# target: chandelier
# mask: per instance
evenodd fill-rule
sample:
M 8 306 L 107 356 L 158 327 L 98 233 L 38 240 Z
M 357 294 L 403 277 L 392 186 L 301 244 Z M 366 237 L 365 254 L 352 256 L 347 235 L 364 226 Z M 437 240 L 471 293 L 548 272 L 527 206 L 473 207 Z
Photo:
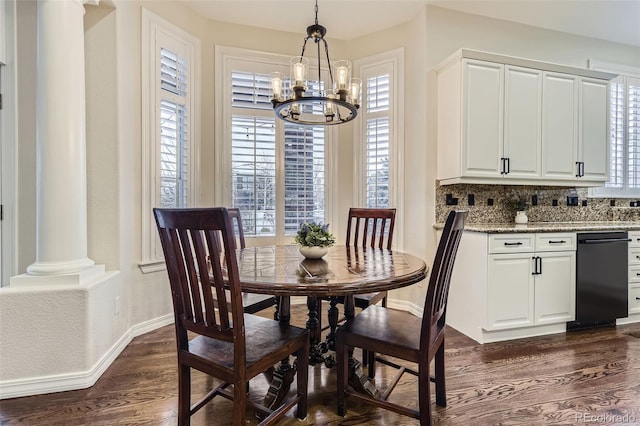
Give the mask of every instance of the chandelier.
M 307 35 L 304 39 L 301 55 L 290 59 L 290 75 L 288 79 L 281 73 L 277 72 L 271 73 L 272 104 L 277 117 L 287 122 L 308 125 L 331 125 L 345 123 L 356 118 L 360 102 L 361 80 L 351 77 L 351 63 L 346 60 L 339 60 L 332 64 L 329 55 L 327 42 L 324 37 L 326 33 L 326 28 L 318 24 L 318 1 L 315 1 L 315 23 L 307 27 Z M 309 59 L 304 57 L 306 45 L 310 39 L 317 45 L 317 66 L 318 78 L 316 82 L 309 82 Z M 323 45 L 326 58 L 329 79 L 325 83 L 321 77 L 322 72 L 321 61 L 321 44 Z

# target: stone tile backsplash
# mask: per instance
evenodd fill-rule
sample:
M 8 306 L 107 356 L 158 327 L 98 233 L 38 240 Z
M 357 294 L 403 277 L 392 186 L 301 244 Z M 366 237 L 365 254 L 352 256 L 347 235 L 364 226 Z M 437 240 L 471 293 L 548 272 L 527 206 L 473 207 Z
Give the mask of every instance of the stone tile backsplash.
M 568 222 L 629 221 L 640 222 L 640 204 L 636 207 L 630 207 L 630 202 L 636 203 L 636 200 L 617 198 L 588 198 L 588 189 L 581 188 L 526 186 L 488 185 L 457 184 L 453 185 L 440 186 L 436 187 L 436 222 L 443 223 L 449 211 L 456 208 L 466 209 L 470 212 L 467 219 L 468 223 L 513 223 L 516 211 L 508 205 L 514 200 L 521 198 L 527 202 L 527 215 L 530 222 Z M 567 196 L 575 194 L 578 198 L 578 206 L 567 206 Z M 457 200 L 457 205 L 447 205 L 447 199 Z M 532 205 L 533 196 L 537 197 L 537 205 Z M 473 201 L 473 205 L 468 204 Z

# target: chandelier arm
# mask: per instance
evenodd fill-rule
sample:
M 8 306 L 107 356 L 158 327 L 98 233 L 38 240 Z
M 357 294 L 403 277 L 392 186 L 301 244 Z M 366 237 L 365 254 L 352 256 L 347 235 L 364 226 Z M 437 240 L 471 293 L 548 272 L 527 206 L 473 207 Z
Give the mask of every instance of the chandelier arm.
M 300 57 L 304 57 L 304 53 L 306 48 L 307 41 L 311 38 L 310 34 L 309 36 L 305 37 L 302 48 Z
M 322 82 L 321 75 L 321 62 L 320 47 L 320 43 L 316 40 L 317 47 L 317 51 L 318 65 L 317 63 L 318 69 L 318 91 L 320 94 L 320 90 Z M 323 40 L 325 39 L 321 39 L 319 40 Z
M 334 83 L 332 72 L 332 69 L 330 60 L 329 56 L 328 45 L 325 39 L 324 38 L 320 39 L 324 42 L 325 52 L 327 60 L 329 73 L 330 79 L 330 84 L 332 88 Z M 318 56 L 320 56 L 319 52 L 318 51 Z M 319 46 L 318 49 L 319 51 Z

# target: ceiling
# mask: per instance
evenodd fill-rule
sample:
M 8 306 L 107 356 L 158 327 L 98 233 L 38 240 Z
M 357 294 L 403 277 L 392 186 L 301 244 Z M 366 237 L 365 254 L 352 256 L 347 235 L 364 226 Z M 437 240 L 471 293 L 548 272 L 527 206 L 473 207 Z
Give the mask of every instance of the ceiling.
M 464 12 L 590 37 L 636 46 L 640 46 L 640 0 L 319 0 L 318 22 L 327 28 L 327 37 L 347 40 L 365 35 L 409 21 L 427 4 Z M 210 19 L 271 29 L 276 29 L 304 34 L 307 26 L 314 22 L 314 0 L 177 0 Z

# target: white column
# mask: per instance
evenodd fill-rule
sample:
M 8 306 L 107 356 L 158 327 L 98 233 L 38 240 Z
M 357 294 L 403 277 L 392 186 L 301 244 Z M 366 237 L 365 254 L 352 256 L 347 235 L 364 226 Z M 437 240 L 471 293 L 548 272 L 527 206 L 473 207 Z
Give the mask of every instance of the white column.
M 95 262 L 87 257 L 86 133 L 85 128 L 85 74 L 83 17 L 85 0 L 38 0 L 37 8 L 37 85 L 36 89 L 37 163 L 37 238 L 36 261 L 26 269 L 28 274 L 44 276 L 79 273 L 93 266 Z

